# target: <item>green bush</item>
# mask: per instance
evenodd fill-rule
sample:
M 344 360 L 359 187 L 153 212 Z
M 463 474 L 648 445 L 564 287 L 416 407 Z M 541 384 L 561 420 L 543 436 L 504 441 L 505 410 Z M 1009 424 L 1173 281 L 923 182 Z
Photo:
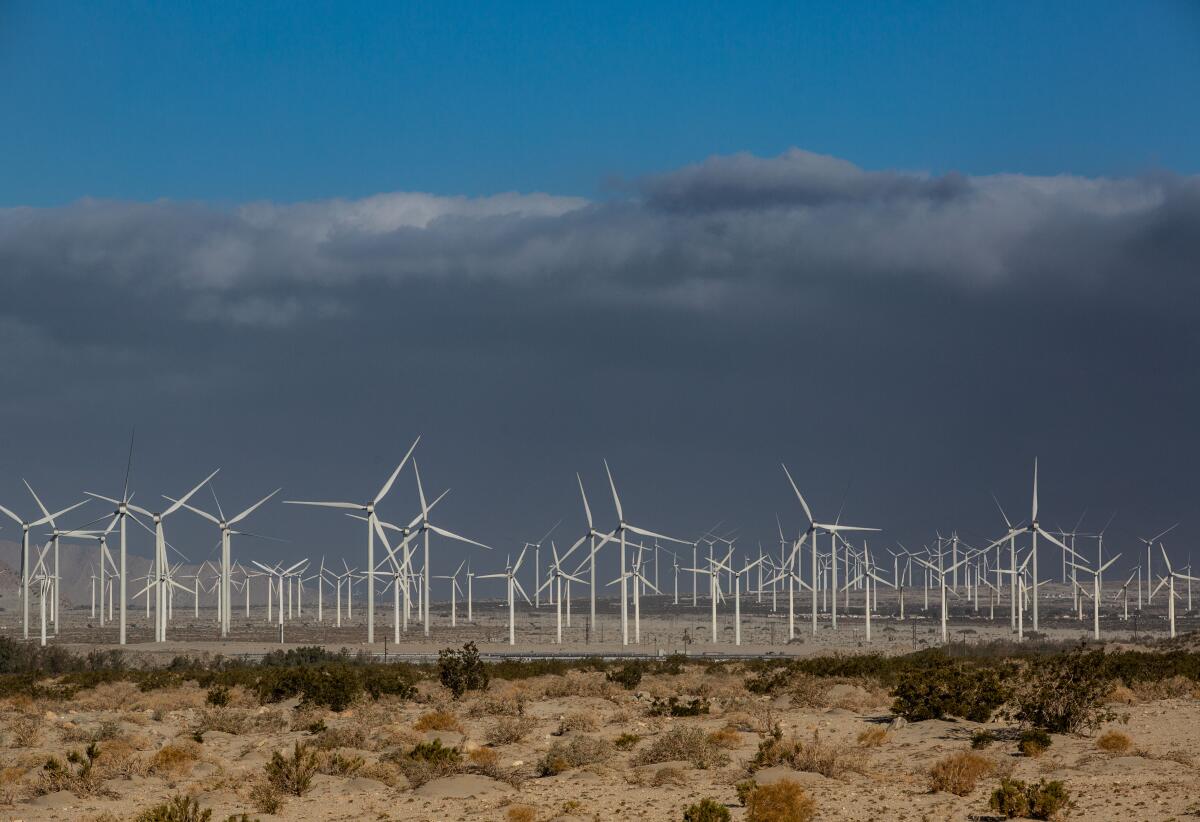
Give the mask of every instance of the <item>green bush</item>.
M 988 747 L 996 741 L 997 737 L 992 731 L 984 729 L 979 729 L 972 734 L 970 742 L 973 749 L 982 749 Z
M 626 690 L 632 690 L 636 688 L 641 681 L 643 676 L 643 669 L 642 665 L 636 662 L 631 662 L 625 664 L 616 670 L 607 672 L 606 679 L 610 682 L 618 684 Z
M 708 700 L 698 697 L 690 700 L 682 701 L 677 697 L 673 696 L 666 700 L 660 699 L 653 699 L 648 710 L 649 716 L 694 717 L 708 714 L 710 709 Z
M 999 669 L 987 667 L 974 667 L 948 661 L 922 670 L 902 674 L 893 691 L 893 713 L 913 722 L 954 716 L 977 722 L 987 722 L 1004 703 L 1009 690 L 1005 681 L 1007 672 Z
M 1085 728 L 1096 727 L 1117 717 L 1106 705 L 1106 698 L 1113 686 L 1104 651 L 1070 653 L 1032 660 L 1011 693 L 1007 716 L 1021 723 L 1055 733 L 1074 733 Z
M 1051 736 L 1043 730 L 1034 728 L 1021 731 L 1018 740 L 1018 749 L 1022 755 L 1029 757 L 1037 757 L 1051 746 L 1052 742 Z
M 445 747 L 439 739 L 434 739 L 416 744 L 407 754 L 409 759 L 426 762 L 437 765 L 446 764 L 458 764 L 461 760 L 461 753 L 456 747 Z
M 456 699 L 460 698 L 469 690 L 486 690 L 489 680 L 488 672 L 481 659 L 477 648 L 474 642 L 467 642 L 461 650 L 445 649 L 439 651 L 438 665 L 440 681 L 450 691 Z
M 212 815 L 212 809 L 201 810 L 197 801 L 193 798 L 181 795 L 175 795 L 171 800 L 144 811 L 136 817 L 136 822 L 210 822 Z
M 229 705 L 231 694 L 230 690 L 227 686 L 221 685 L 215 685 L 208 690 L 206 697 L 206 704 L 215 707 L 225 707 Z
M 280 792 L 297 796 L 302 796 L 310 789 L 312 777 L 317 771 L 319 763 L 316 752 L 300 742 L 296 742 L 291 757 L 286 757 L 277 751 L 273 753 L 271 761 L 266 764 L 265 771 L 268 781 Z
M 729 822 L 731 815 L 728 809 L 723 805 L 710 798 L 705 797 L 697 804 L 691 805 L 684 813 L 684 822 Z
M 1047 782 L 1043 780 L 1031 785 L 1021 780 L 1002 778 L 999 786 L 993 793 L 989 801 L 989 807 L 1007 818 L 1028 818 L 1040 820 L 1064 820 L 1071 805 L 1069 793 L 1061 781 Z

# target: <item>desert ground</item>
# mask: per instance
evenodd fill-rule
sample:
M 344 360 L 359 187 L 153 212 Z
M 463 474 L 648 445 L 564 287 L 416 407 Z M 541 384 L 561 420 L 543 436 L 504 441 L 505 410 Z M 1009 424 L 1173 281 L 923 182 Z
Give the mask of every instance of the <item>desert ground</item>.
M 787 643 L 786 603 L 743 601 L 743 645 L 733 646 L 732 614 L 721 607 L 716 645 L 711 644 L 711 610 L 654 598 L 642 601 L 641 644 L 621 646 L 616 601 L 600 601 L 595 627 L 588 625 L 587 602 L 576 599 L 562 646 L 556 645 L 554 607 L 518 611 L 516 647 L 507 645 L 507 610 L 495 602 L 477 602 L 469 625 L 461 603 L 452 629 L 448 603 L 437 603 L 428 640 L 415 620 L 396 646 L 390 609 L 378 610 L 376 646 L 367 649 L 360 603 L 339 629 L 327 608 L 318 623 L 314 601 L 284 623 L 284 641 L 257 604 L 248 621 L 239 610 L 230 640 L 216 640 L 215 610 L 177 602 L 167 644 L 151 644 L 143 609 L 132 608 L 126 659 L 131 666 L 165 665 L 178 655 L 255 659 L 271 651 L 307 646 L 368 652 L 391 661 L 431 661 L 438 649 L 476 642 L 485 659 L 600 656 L 658 659 L 681 652 L 695 659 L 675 673 L 649 671 L 631 690 L 592 669 L 514 679 L 493 676 L 487 689 L 453 697 L 428 664 L 411 697 L 360 698 L 341 712 L 288 700 L 265 704 L 243 688 L 233 687 L 225 705 L 210 705 L 209 691 L 192 682 L 144 691 L 132 682 L 107 682 L 63 698 L 11 695 L 0 701 L 0 819 L 125 820 L 177 795 L 190 796 L 217 821 L 245 813 L 252 819 L 505 820 L 682 819 L 688 806 L 710 796 L 738 819 L 747 818 L 736 785 L 752 777 L 758 785 L 793 779 L 814 800 L 817 820 L 989 820 L 988 798 L 1002 774 L 1028 781 L 1062 780 L 1072 793 L 1071 819 L 1161 820 L 1200 816 L 1200 685 L 1184 678 L 1113 690 L 1111 722 L 1076 734 L 1055 734 L 1048 750 L 1034 758 L 1017 753 L 1015 722 L 951 720 L 893 722 L 889 690 L 870 677 L 801 677 L 774 693 L 754 693 L 747 686 L 751 658 L 876 653 L 900 655 L 938 645 L 940 633 L 934 596 L 926 613 L 919 591 L 900 622 L 894 597 L 881 595 L 869 645 L 865 640 L 860 596 L 854 596 L 835 633 L 825 613 L 813 638 L 805 601 L 797 606 L 795 641 Z M 1006 608 L 963 602 L 951 609 L 951 642 L 978 646 L 1012 638 Z M 986 773 L 965 795 L 931 788 L 931 769 L 945 757 L 971 750 L 971 736 L 983 728 L 993 730 L 997 741 L 977 751 Z M 1081 621 L 1065 589 L 1051 587 L 1042 603 L 1041 643 L 1075 643 L 1091 637 L 1091 612 Z M 114 648 L 115 628 L 98 624 L 86 606 L 64 608 L 59 635 L 49 643 L 75 653 Z M 275 751 L 292 756 L 300 742 L 319 770 L 301 797 L 269 788 L 265 769 Z M 1164 615 L 1151 610 L 1126 623 L 1107 607 L 1101 630 L 1111 647 L 1134 647 L 1163 637 Z M 98 754 L 86 779 L 48 777 L 45 762 L 65 758 L 95 742 Z M 776 728 L 785 740 L 800 740 L 807 755 L 784 764 L 755 763 L 756 753 Z M 456 763 L 414 769 L 404 753 L 433 740 L 458 751 Z M 701 700 L 709 711 L 698 716 L 656 716 L 670 697 Z M 1128 738 L 1125 749 L 1105 752 L 1097 744 L 1102 732 L 1115 729 Z M 20 636 L 12 610 L 6 610 L 0 636 Z M 1195 617 L 1180 608 L 1179 631 L 1192 627 Z M 562 762 L 561 771 L 546 775 L 546 761 Z M 1194 645 L 1194 634 L 1175 641 L 1180 648 Z

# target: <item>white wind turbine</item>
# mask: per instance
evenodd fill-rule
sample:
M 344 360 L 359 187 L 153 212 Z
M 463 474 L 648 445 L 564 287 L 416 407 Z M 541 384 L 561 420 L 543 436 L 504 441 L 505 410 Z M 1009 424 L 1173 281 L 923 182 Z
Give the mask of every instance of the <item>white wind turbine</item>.
M 114 516 L 107 527 L 103 530 L 75 530 L 62 534 L 69 538 L 89 538 L 94 539 L 98 542 L 99 564 L 98 582 L 99 586 L 99 623 L 102 627 L 105 621 L 106 589 L 111 589 L 111 579 L 119 573 L 106 541 L 108 536 L 116 525 L 119 517 Z M 112 604 L 112 595 L 108 592 L 108 605 L 111 622 Z M 107 581 L 105 576 L 106 568 L 110 569 Z
M 506 580 L 508 614 L 509 618 L 509 645 L 515 645 L 515 593 L 519 592 L 528 604 L 532 604 L 516 576 L 520 566 L 526 554 L 527 548 L 523 548 L 515 564 L 507 567 L 503 573 L 484 575 L 478 575 L 478 579 L 502 578 Z
M 1157 586 L 1151 591 L 1151 585 L 1154 577 L 1152 569 L 1151 554 L 1153 545 L 1168 533 L 1178 527 L 1178 522 L 1149 539 L 1138 537 L 1138 540 L 1144 544 L 1146 551 L 1146 557 L 1145 574 L 1147 595 L 1146 604 L 1151 604 L 1153 595 L 1161 585 Z M 1141 587 L 1139 583 L 1138 596 L 1138 610 L 1140 611 L 1142 607 Z
M 718 568 L 725 570 L 733 579 L 735 618 L 735 645 L 740 646 L 741 642 L 740 596 L 742 576 L 748 571 L 756 567 L 763 561 L 764 557 L 760 556 L 757 560 L 748 563 L 744 562 L 742 570 L 735 570 L 732 566 L 731 561 L 732 549 L 731 547 L 724 561 L 715 561 Z
M 625 646 L 629 643 L 628 616 L 628 583 L 630 576 L 626 574 L 626 561 L 627 533 L 633 533 L 645 537 L 670 541 L 686 545 L 691 543 L 632 525 L 624 520 L 623 511 L 610 468 L 605 459 L 604 463 L 613 497 L 618 520 L 617 527 L 609 534 L 604 535 L 595 550 L 599 550 L 608 541 L 620 541 L 620 575 L 617 579 L 620 583 L 622 642 Z
M 586 516 L 587 528 L 583 535 L 566 551 L 567 556 L 586 541 L 590 541 L 590 548 L 586 561 L 589 566 L 589 582 L 590 618 L 589 625 L 594 625 L 596 618 L 596 580 L 595 557 L 599 547 L 596 542 L 597 538 L 604 539 L 613 533 L 605 534 L 596 530 L 594 526 L 591 509 L 578 471 L 576 475 Z
M 22 480 L 50 525 L 52 530 L 50 536 L 53 549 L 53 571 L 51 585 L 52 597 L 51 604 L 51 618 L 54 628 L 54 633 L 58 635 L 59 629 L 60 593 L 61 581 L 59 556 L 60 552 L 60 539 L 66 532 L 59 529 L 54 519 L 61 514 L 51 514 L 27 481 Z M 85 500 L 77 505 L 81 505 L 90 500 Z
M 278 488 L 233 517 L 226 518 L 215 492 L 210 485 L 215 505 L 218 512 L 216 516 L 184 502 L 186 509 L 217 525 L 220 532 L 221 560 L 219 571 L 220 582 L 219 591 L 219 608 L 220 634 L 223 639 L 229 635 L 231 619 L 230 595 L 231 591 L 230 576 L 231 570 L 231 535 L 236 534 L 256 535 L 234 530 L 233 526 L 239 523 L 279 492 Z M 168 501 L 175 502 L 168 497 Z
M 817 578 L 817 536 L 819 531 L 824 531 L 831 535 L 831 579 L 829 588 L 832 592 L 831 613 L 834 630 L 837 624 L 837 573 L 836 550 L 837 540 L 841 532 L 859 531 L 878 532 L 878 528 L 843 525 L 836 521 L 832 524 L 820 523 L 814 519 L 811 511 L 786 466 L 780 463 L 788 480 L 801 505 L 809 524 L 805 533 L 798 542 L 798 546 L 811 537 L 813 594 L 812 599 L 812 632 L 815 637 L 817 630 L 817 602 L 815 582 Z
M 456 611 L 457 595 L 462 593 L 462 589 L 457 580 L 458 574 L 462 571 L 466 564 L 466 560 L 463 560 L 453 574 L 436 576 L 437 579 L 445 579 L 450 581 L 451 597 L 451 627 L 456 627 Z
M 52 516 L 43 509 L 43 517 L 29 521 L 24 520 L 7 508 L 0 506 L 0 511 L 16 523 L 22 528 L 21 579 L 22 621 L 24 639 L 29 639 L 29 622 L 28 593 L 31 581 L 29 558 L 29 529 L 49 523 L 53 524 L 54 519 L 85 504 L 81 502 L 57 512 Z
M 169 590 L 172 586 L 188 590 L 171 578 L 171 570 L 166 552 L 167 546 L 164 530 L 164 520 L 179 510 L 198 491 L 218 473 L 218 468 L 166 509 L 159 512 L 152 512 L 128 502 L 124 503 L 129 509 L 151 519 L 154 523 L 155 551 L 153 578 L 148 580 L 146 588 L 147 596 L 152 588 L 155 592 L 155 618 L 156 642 L 166 642 L 169 601 Z M 140 521 L 135 518 L 135 522 L 145 528 Z
M 414 470 L 422 512 L 417 529 L 422 537 L 423 545 L 423 569 L 422 573 L 423 583 L 423 629 L 425 636 L 430 636 L 430 589 L 429 585 L 431 569 L 430 561 L 429 536 L 431 532 L 446 538 L 490 550 L 489 546 L 475 540 L 467 538 L 435 525 L 429 521 L 430 508 L 425 497 L 418 467 L 414 460 Z
M 896 585 L 877 575 L 867 561 L 856 577 L 844 585 L 844 590 L 849 589 L 860 582 L 866 582 L 866 592 L 864 609 L 865 623 L 865 639 L 866 643 L 871 643 L 871 614 L 873 605 L 872 596 L 873 586 L 871 582 L 884 584 L 895 589 Z
M 1094 639 L 1098 641 L 1100 637 L 1099 607 L 1101 595 L 1101 585 L 1102 573 L 1120 557 L 1119 552 L 1096 570 L 1072 561 L 1075 570 L 1093 574 L 1093 591 L 1091 596 L 1093 604 Z
M 269 567 L 255 559 L 250 562 L 267 575 L 269 580 L 274 579 L 270 584 L 277 586 L 278 599 L 277 618 L 278 625 L 282 626 L 284 622 L 284 580 L 301 571 L 309 564 L 309 559 L 302 559 L 285 569 L 281 564 L 277 564 L 273 567 Z
M 561 557 L 557 553 L 556 547 L 552 540 L 552 553 L 553 561 L 548 579 L 542 584 L 541 588 L 550 588 L 556 611 L 556 644 L 562 644 L 562 633 L 563 579 L 576 582 L 582 585 L 585 581 L 562 570 L 562 562 L 566 560 L 571 552 L 583 542 L 580 541 Z
M 374 545 L 377 517 L 375 509 L 391 489 L 398 475 L 412 454 L 420 440 L 418 436 L 400 463 L 372 500 L 366 503 L 301 501 L 285 499 L 284 504 L 292 504 L 353 510 L 365 512 L 367 516 L 367 571 L 366 575 L 368 584 L 367 595 L 367 644 L 374 644 L 375 594 L 375 570 Z
M 948 631 L 947 627 L 948 611 L 946 596 L 947 592 L 946 577 L 957 567 L 967 562 L 966 557 L 960 560 L 949 568 L 943 568 L 921 559 L 914 557 L 915 561 L 923 565 L 938 578 L 940 589 L 940 618 L 942 643 L 946 643 L 948 639 Z
M 1114 596 L 1114 599 L 1121 598 L 1123 602 L 1123 610 L 1122 621 L 1128 621 L 1129 605 L 1129 595 L 1128 593 L 1130 585 L 1134 577 L 1140 575 L 1140 567 L 1133 570 L 1125 582 Z
M 1177 594 L 1175 590 L 1175 578 L 1191 581 L 1200 581 L 1195 577 L 1177 572 L 1173 570 L 1164 546 L 1160 543 L 1160 548 L 1167 571 L 1167 576 L 1162 578 L 1159 585 L 1155 587 L 1155 592 L 1165 584 L 1168 584 L 1168 605 L 1169 635 L 1171 639 L 1176 637 L 1176 612 L 1175 601 Z
M 620 577 L 607 584 L 612 585 L 632 580 L 633 584 L 632 591 L 632 597 L 634 609 L 634 644 L 640 644 L 640 591 L 643 586 L 648 587 L 657 593 L 661 593 L 645 576 L 642 571 L 642 556 L 643 546 L 638 545 L 634 560 L 629 570 L 624 572 Z
M 112 513 L 119 522 L 119 568 L 118 573 L 119 581 L 119 621 L 118 640 L 120 645 L 126 644 L 126 607 L 127 593 L 126 570 L 126 519 L 133 515 L 128 507 L 133 496 L 129 491 L 134 441 L 132 433 L 123 492 L 119 500 L 114 499 L 89 492 L 84 492 L 89 496 L 108 502 L 116 506 Z

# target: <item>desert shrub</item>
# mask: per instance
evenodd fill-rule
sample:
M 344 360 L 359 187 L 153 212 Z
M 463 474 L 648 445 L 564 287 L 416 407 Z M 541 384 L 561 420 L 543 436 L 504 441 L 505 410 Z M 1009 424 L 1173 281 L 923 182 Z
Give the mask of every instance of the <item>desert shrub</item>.
M 336 751 L 330 751 L 319 755 L 317 769 L 319 773 L 335 776 L 353 776 L 364 766 L 365 762 L 361 756 L 348 756 Z
M 667 699 L 653 699 L 648 709 L 649 716 L 694 717 L 708 714 L 710 707 L 708 700 L 698 697 L 688 700 L 681 700 L 677 697 L 672 696 Z
M 513 805 L 508 808 L 506 812 L 505 818 L 507 822 L 535 822 L 537 816 L 536 811 L 533 807 L 526 805 Z
M 617 684 L 626 690 L 634 690 L 640 683 L 643 676 L 643 666 L 637 662 L 629 662 L 616 669 L 606 673 L 606 680 Z
M 886 729 L 881 727 L 874 727 L 862 731 L 857 737 L 858 744 L 862 747 L 877 747 L 883 744 L 888 738 L 888 733 Z
M 218 708 L 200 711 L 192 731 L 202 734 L 208 731 L 216 731 L 236 735 L 245 733 L 247 725 L 247 719 L 246 715 L 235 710 Z
M 735 782 L 735 791 L 740 805 L 745 806 L 750 794 L 757 786 L 757 782 L 753 779 L 748 779 Z
M 831 778 L 838 778 L 850 771 L 859 772 L 863 766 L 863 751 L 822 742 L 818 732 L 814 732 L 810 741 L 793 738 L 784 740 L 778 730 L 761 743 L 749 766 L 753 770 L 785 764 L 799 771 L 812 772 Z
M 190 741 L 167 744 L 150 757 L 149 768 L 150 772 L 163 775 L 176 776 L 188 773 L 199 756 L 199 749 L 195 741 Z
M 558 732 L 561 735 L 572 732 L 588 732 L 596 730 L 597 726 L 597 722 L 593 714 L 581 711 L 567 712 L 561 717 Z
M 1004 672 L 998 669 L 972 666 L 948 661 L 926 669 L 908 672 L 901 675 L 892 693 L 894 700 L 891 710 L 895 714 L 913 722 L 954 716 L 977 722 L 987 722 L 1004 703 L 1009 690 Z
M 1072 653 L 1033 659 L 1011 692 L 1007 715 L 1020 723 L 1055 733 L 1072 733 L 1110 721 L 1117 716 L 1104 703 L 1113 686 L 1104 663 L 1104 651 Z
M 687 779 L 683 771 L 677 767 L 669 766 L 665 766 L 656 770 L 650 779 L 650 783 L 653 787 L 674 786 L 683 786 L 687 784 Z
M 1007 818 L 1029 818 L 1041 820 L 1060 820 L 1065 819 L 1071 805 L 1069 793 L 1061 781 L 1048 782 L 1041 780 L 1035 784 L 1027 784 L 1021 780 L 1002 778 L 999 786 L 993 793 L 989 801 L 989 807 Z
M 231 698 L 231 690 L 226 686 L 217 684 L 211 687 L 206 694 L 206 704 L 213 707 L 225 707 L 229 705 Z
M 462 764 L 461 754 L 458 748 L 444 746 L 440 740 L 434 739 L 429 741 L 418 743 L 405 753 L 388 755 L 387 759 L 397 765 L 412 787 L 418 787 L 433 779 L 460 772 Z
M 991 731 L 986 729 L 978 729 L 972 735 L 970 740 L 972 749 L 982 749 L 987 747 L 995 742 L 997 738 L 995 734 Z
M 361 728 L 353 727 L 327 727 L 321 722 L 321 729 L 312 740 L 312 744 L 317 748 L 323 750 L 330 750 L 336 748 L 365 748 L 367 744 L 365 732 Z
M 994 772 L 995 766 L 991 759 L 969 751 L 952 754 L 938 760 L 929 770 L 929 784 L 931 792 L 948 792 L 960 796 L 966 796 L 974 790 L 979 779 Z
M 267 778 L 259 778 L 251 782 L 249 790 L 250 802 L 259 813 L 274 814 L 278 813 L 283 804 L 280 792 Z
M 728 763 L 730 757 L 714 744 L 701 729 L 693 727 L 675 727 L 655 737 L 635 755 L 631 761 L 635 765 L 642 765 L 681 760 L 689 761 L 695 768 L 706 769 L 723 766 Z
M 692 805 L 686 809 L 683 818 L 685 822 L 729 822 L 731 815 L 726 807 L 712 799 L 706 797 L 696 804 Z
M 784 779 L 768 785 L 759 785 L 749 792 L 745 802 L 747 810 L 745 818 L 748 822 L 809 822 L 815 818 L 816 807 L 815 802 L 794 780 Z
M 318 755 L 308 746 L 296 741 L 291 756 L 285 756 L 278 751 L 274 752 L 271 759 L 263 768 L 267 779 L 280 793 L 302 796 L 311 788 L 311 781 L 318 768 Z
M 525 738 L 537 724 L 535 720 L 529 717 L 518 716 L 516 717 L 504 717 L 498 720 L 492 727 L 487 730 L 486 735 L 488 742 L 498 745 L 514 744 Z
M 66 790 L 80 796 L 84 796 L 108 793 L 103 786 L 103 777 L 95 765 L 100 753 L 99 745 L 92 743 L 83 750 L 71 750 L 66 756 L 64 761 L 52 756 L 47 759 L 43 765 L 38 792 L 47 793 Z
M 474 642 L 467 642 L 461 650 L 445 649 L 439 651 L 438 665 L 440 681 L 458 700 L 469 690 L 486 690 L 489 680 L 488 672 L 480 658 L 478 650 Z
M 1124 753 L 1130 750 L 1132 746 L 1132 742 L 1129 736 L 1119 731 L 1111 730 L 1100 735 L 1097 739 L 1097 747 L 1101 750 L 1110 753 Z
M 604 740 L 583 735 L 572 736 L 568 741 L 555 741 L 539 762 L 537 770 L 540 776 L 552 776 L 574 768 L 607 760 L 612 756 L 612 745 Z
M 1018 740 L 1018 749 L 1021 754 L 1027 757 L 1038 757 L 1050 747 L 1052 740 L 1049 734 L 1040 729 L 1024 729 L 1020 734 Z
M 13 745 L 17 747 L 32 747 L 38 744 L 43 723 L 43 716 L 27 713 L 21 713 L 11 721 L 9 728 L 12 736 Z
M 463 732 L 463 727 L 458 719 L 453 713 L 446 711 L 433 711 L 423 714 L 414 725 L 414 729 L 421 732 L 432 730 L 443 731 Z
M 635 747 L 642 737 L 637 734 L 625 732 L 618 736 L 614 742 L 615 747 L 619 750 L 624 751 L 630 750 Z
M 472 749 L 467 756 L 471 764 L 482 769 L 489 769 L 498 766 L 499 762 L 499 755 L 494 749 L 485 747 Z
M 136 822 L 209 822 L 212 817 L 212 809 L 201 810 L 197 801 L 193 798 L 182 795 L 176 795 L 171 799 L 142 812 L 136 818 Z
M 713 744 L 719 747 L 727 749 L 735 749 L 740 746 L 741 737 L 737 729 L 728 725 L 708 734 L 708 740 Z

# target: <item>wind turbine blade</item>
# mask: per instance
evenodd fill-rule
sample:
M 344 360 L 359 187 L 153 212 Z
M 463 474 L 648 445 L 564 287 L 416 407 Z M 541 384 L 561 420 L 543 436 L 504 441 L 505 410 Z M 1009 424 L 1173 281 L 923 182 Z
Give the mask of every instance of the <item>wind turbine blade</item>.
M 619 521 L 624 522 L 622 507 L 617 492 L 611 471 L 605 458 L 604 464 L 612 492 L 615 506 Z
M 661 534 L 631 525 L 625 524 L 627 530 L 649 538 L 661 539 L 685 545 L 690 545 L 693 543 Z
M 23 521 L 14 513 L 8 509 L 0 505 L 0 513 L 4 514 L 14 521 L 17 525 L 22 525 Z
M 366 506 L 361 504 L 341 502 L 308 501 L 284 500 L 282 504 L 304 505 L 308 506 L 325 507 L 354 510 L 366 510 Z
M 53 527 L 54 519 L 63 515 L 91 501 L 85 500 L 80 502 L 45 517 L 31 524 L 31 527 L 38 526 L 50 522 Z
M 511 572 L 515 575 L 519 568 L 526 554 L 528 548 L 527 544 L 522 550 L 518 557 L 517 561 L 512 568 Z
M 1171 526 L 1167 529 L 1161 532 L 1148 541 L 1152 543 L 1157 541 L 1163 536 L 1175 529 L 1180 524 L 1178 522 Z
M 593 522 L 592 515 L 584 489 L 581 478 L 577 471 L 577 480 L 581 494 L 585 511 L 588 528 L 590 532 L 593 528 Z
M 390 490 L 400 472 L 412 454 L 420 440 L 420 436 L 418 436 L 402 460 L 376 496 L 373 501 L 374 505 L 380 503 Z
M 529 597 L 524 590 L 520 583 L 518 579 L 514 576 L 512 580 L 514 588 L 518 591 L 528 604 L 532 604 Z
M 229 524 L 232 525 L 237 523 L 246 517 L 278 493 L 282 489 L 278 488 L 273 491 L 236 516 L 229 520 Z
M 39 508 L 42 512 L 44 516 L 44 520 L 41 522 L 49 521 L 53 526 L 53 517 L 45 506 L 31 486 L 26 480 L 22 479 L 22 481 L 30 492 Z
M 91 492 L 85 491 L 85 495 L 99 499 L 110 503 L 115 505 L 119 505 L 122 503 L 118 500 L 108 497 Z
M 467 538 L 434 525 L 430 524 L 428 529 L 444 537 L 456 540 L 465 543 L 477 546 L 491 551 L 491 547 L 477 541 Z
M 1160 550 L 1162 554 L 1169 575 L 1173 574 L 1173 570 L 1170 563 L 1167 553 L 1164 546 L 1160 542 Z
M 1032 506 L 1031 523 L 1036 523 L 1038 520 L 1038 461 L 1036 456 L 1035 458 L 1033 485 Z
M 1098 572 L 1101 573 L 1114 563 L 1122 555 L 1119 553 L 1110 559 L 1098 569 Z
M 190 504 L 184 503 L 182 507 L 214 523 L 220 525 L 220 520 L 212 515 L 202 510 L 192 506 Z M 176 500 L 163 494 L 163 498 L 173 503 L 177 501 Z
M 164 518 L 172 514 L 180 508 L 193 495 L 202 487 L 206 484 L 218 473 L 220 469 L 215 470 L 186 494 L 177 501 L 160 516 Z
M 420 476 L 418 463 L 414 460 L 414 470 L 423 519 L 427 519 L 428 515 L 428 507 Z
M 786 475 L 811 525 L 814 521 L 809 507 L 799 490 L 785 464 L 781 463 Z

